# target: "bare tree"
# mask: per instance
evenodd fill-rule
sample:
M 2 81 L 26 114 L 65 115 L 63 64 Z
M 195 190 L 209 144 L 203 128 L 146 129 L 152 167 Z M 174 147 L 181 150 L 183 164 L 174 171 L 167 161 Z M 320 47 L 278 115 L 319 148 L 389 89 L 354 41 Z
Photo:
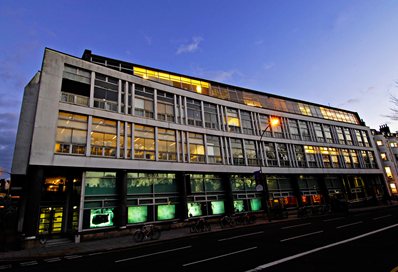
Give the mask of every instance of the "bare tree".
M 391 94 L 390 95 L 390 102 L 395 106 L 391 108 L 390 107 L 391 113 L 390 115 L 386 115 L 386 117 L 388 117 L 392 119 L 393 120 L 398 120 L 398 98 L 395 96 Z

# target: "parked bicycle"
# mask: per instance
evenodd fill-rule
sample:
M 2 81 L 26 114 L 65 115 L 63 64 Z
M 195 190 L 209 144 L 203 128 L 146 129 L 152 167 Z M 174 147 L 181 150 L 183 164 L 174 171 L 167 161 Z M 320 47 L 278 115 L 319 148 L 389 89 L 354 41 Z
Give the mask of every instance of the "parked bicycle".
M 204 218 L 199 218 L 199 219 L 191 223 L 190 228 L 190 232 L 193 233 L 203 232 L 207 231 L 211 231 L 211 226 L 209 222 Z
M 232 227 L 236 226 L 236 222 L 234 217 L 232 216 L 226 215 L 221 218 L 220 219 L 220 227 L 223 228 L 228 227 Z
M 159 239 L 161 235 L 161 231 L 159 227 L 152 225 L 154 224 L 148 224 L 150 225 L 145 225 L 141 227 L 143 228 L 136 230 L 133 234 L 133 238 L 135 242 L 141 242 L 145 240 L 155 240 Z
M 243 213 L 235 214 L 234 216 L 236 224 L 239 225 L 252 224 L 256 222 L 256 216 L 254 214 L 250 214 L 250 213 L 245 212 Z

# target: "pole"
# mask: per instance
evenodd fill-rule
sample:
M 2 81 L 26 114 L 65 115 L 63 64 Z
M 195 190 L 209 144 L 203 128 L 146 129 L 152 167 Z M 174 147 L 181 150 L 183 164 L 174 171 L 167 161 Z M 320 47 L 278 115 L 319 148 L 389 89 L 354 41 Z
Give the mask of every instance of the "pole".
M 262 165 L 260 162 L 260 167 L 259 174 L 261 182 L 263 186 L 263 190 L 265 198 L 265 207 L 267 215 L 268 221 L 271 222 L 270 210 L 268 200 L 269 202 L 269 195 L 267 181 L 264 181 L 263 178 Z M 270 126 L 270 122 L 263 131 L 260 137 L 260 146 L 263 137 L 265 133 Z

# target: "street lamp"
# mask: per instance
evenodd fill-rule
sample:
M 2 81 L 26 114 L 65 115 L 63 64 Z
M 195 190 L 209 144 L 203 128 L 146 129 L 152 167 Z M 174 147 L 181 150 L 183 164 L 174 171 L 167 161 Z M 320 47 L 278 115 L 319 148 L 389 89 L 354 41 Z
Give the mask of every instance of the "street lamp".
M 254 175 L 256 180 L 260 181 L 261 187 L 260 185 L 259 190 L 262 190 L 265 194 L 265 206 L 267 214 L 268 220 L 270 223 L 271 221 L 270 212 L 268 200 L 269 200 L 269 194 L 268 190 L 267 181 L 263 182 L 262 168 L 262 164 L 260 162 L 260 167 L 259 171 L 255 171 Z M 265 132 L 271 127 L 279 126 L 280 122 L 279 118 L 273 117 L 272 117 L 268 120 L 268 124 L 262 132 L 260 138 L 260 145 Z

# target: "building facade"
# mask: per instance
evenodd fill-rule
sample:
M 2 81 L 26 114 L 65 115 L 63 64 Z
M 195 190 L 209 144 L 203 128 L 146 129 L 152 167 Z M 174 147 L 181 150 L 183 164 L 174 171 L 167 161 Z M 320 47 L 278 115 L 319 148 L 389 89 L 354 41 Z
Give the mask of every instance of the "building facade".
M 168 224 L 202 216 L 215 217 L 238 212 L 263 212 L 274 205 L 280 205 L 293 210 L 299 207 L 327 204 L 331 196 L 339 194 L 352 204 L 365 204 L 369 198 L 379 199 L 389 193 L 384 180 L 379 156 L 370 130 L 360 119 L 357 113 L 170 72 L 96 55 L 86 50 L 81 59 L 46 48 L 41 69 L 25 88 L 12 167 L 13 185 L 23 188 L 19 218 L 19 231 L 32 241 L 43 232 L 55 237 L 79 234 L 82 238 L 95 234 L 128 230 L 145 223 Z M 277 126 L 269 126 L 271 117 L 280 121 Z
M 376 146 L 378 150 L 378 154 L 380 158 L 384 172 L 385 179 L 387 183 L 390 194 L 389 194 L 393 199 L 398 199 L 398 133 L 390 133 L 390 128 L 386 125 L 381 125 L 379 131 L 373 129 L 371 130 L 373 135 Z

